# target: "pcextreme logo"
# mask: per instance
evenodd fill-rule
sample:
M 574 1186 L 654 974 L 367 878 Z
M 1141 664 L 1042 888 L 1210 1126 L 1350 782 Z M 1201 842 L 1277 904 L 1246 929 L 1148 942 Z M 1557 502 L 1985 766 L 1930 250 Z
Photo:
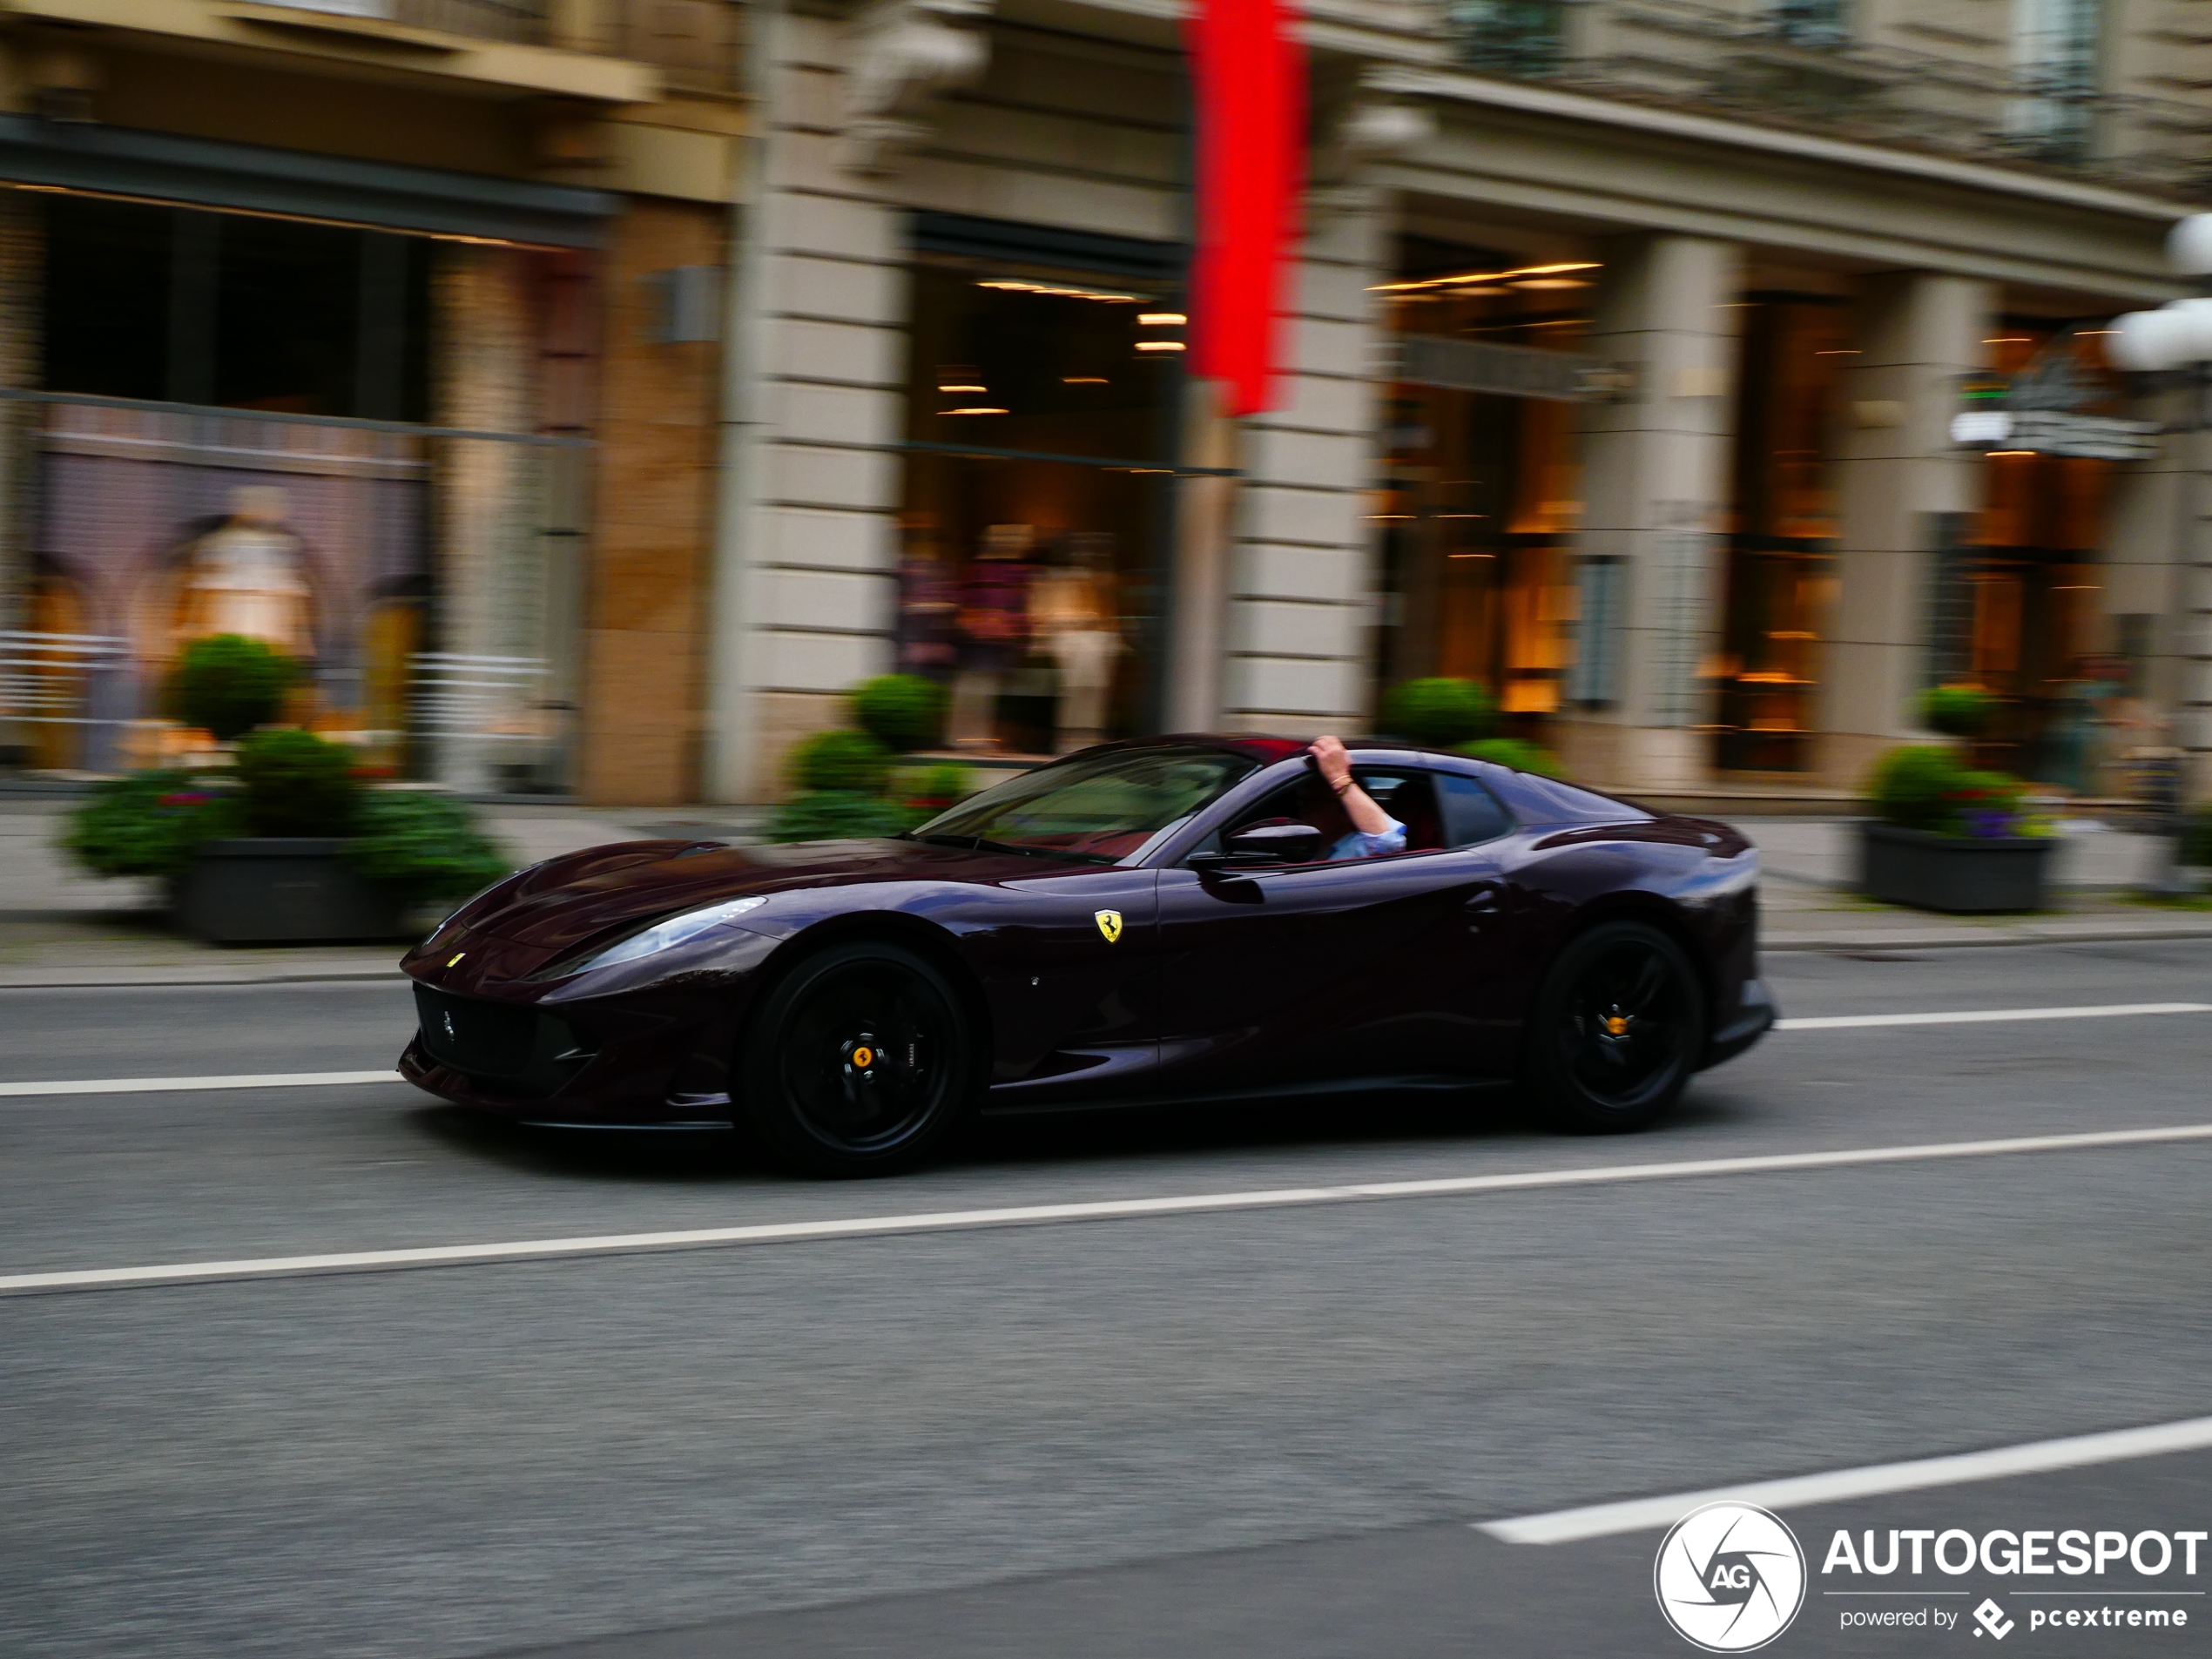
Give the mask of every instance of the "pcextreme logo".
M 1748 1504 L 1721 1501 L 1695 1509 L 1677 1521 L 1661 1543 L 1654 1570 L 1655 1594 L 1667 1622 L 1687 1641 L 1709 1653 L 1743 1653 L 1764 1647 L 1787 1630 L 1805 1601 L 1807 1575 L 1804 1554 L 1790 1528 L 1770 1512 Z

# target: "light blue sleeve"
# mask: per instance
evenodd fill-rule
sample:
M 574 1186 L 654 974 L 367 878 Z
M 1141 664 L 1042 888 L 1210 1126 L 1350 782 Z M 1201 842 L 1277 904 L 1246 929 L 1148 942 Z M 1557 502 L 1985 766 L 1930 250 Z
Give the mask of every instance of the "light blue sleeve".
M 1378 834 L 1355 831 L 1339 840 L 1332 849 L 1330 855 L 1332 860 L 1371 857 L 1404 852 L 1406 843 L 1406 828 L 1403 823 L 1392 819 L 1386 830 Z

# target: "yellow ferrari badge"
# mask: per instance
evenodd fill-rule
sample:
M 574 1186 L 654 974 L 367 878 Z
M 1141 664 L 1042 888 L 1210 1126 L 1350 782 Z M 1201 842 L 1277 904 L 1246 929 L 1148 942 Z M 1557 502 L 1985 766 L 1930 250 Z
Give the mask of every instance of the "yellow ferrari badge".
M 456 965 L 465 956 L 466 951 L 457 953 L 447 962 L 447 967 L 450 968 Z
M 1103 935 L 1109 943 L 1117 942 L 1123 932 L 1123 919 L 1120 912 L 1109 909 L 1096 911 L 1095 919 Z

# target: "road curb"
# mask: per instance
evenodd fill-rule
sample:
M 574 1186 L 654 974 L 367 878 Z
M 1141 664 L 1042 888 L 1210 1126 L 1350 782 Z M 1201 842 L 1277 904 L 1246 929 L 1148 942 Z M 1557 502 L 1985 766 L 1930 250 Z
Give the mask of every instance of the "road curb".
M 260 969 L 221 967 L 120 968 L 108 969 L 0 970 L 0 989 L 98 988 L 176 986 L 219 988 L 261 985 L 396 981 L 405 978 L 395 963 L 386 965 L 335 963 L 315 965 L 286 965 Z
M 1794 935 L 1784 934 L 1761 936 L 1760 949 L 1766 953 L 1829 951 L 1972 948 L 2116 942 L 2153 942 L 2212 938 L 2212 923 L 2202 926 L 2151 929 L 2119 927 L 2083 928 L 2028 934 L 1991 934 L 1966 930 Z

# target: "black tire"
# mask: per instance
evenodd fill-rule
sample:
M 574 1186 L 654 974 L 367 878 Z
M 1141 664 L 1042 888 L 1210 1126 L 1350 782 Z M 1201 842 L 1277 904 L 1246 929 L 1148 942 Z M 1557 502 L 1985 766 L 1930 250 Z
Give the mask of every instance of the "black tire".
M 772 990 L 751 1025 L 738 1063 L 741 1119 L 775 1161 L 799 1173 L 845 1177 L 884 1174 L 911 1167 L 927 1155 L 965 1114 L 975 1092 L 978 1070 L 974 1038 L 959 996 L 942 972 L 921 955 L 894 942 L 870 940 L 831 946 L 799 962 Z
M 1698 975 L 1684 950 L 1662 931 L 1638 921 L 1603 923 L 1568 941 L 1544 981 L 1526 1038 L 1523 1080 L 1537 1103 L 1556 1127 L 1579 1133 L 1628 1132 L 1647 1127 L 1676 1103 L 1693 1074 L 1707 1038 L 1707 1001 Z

